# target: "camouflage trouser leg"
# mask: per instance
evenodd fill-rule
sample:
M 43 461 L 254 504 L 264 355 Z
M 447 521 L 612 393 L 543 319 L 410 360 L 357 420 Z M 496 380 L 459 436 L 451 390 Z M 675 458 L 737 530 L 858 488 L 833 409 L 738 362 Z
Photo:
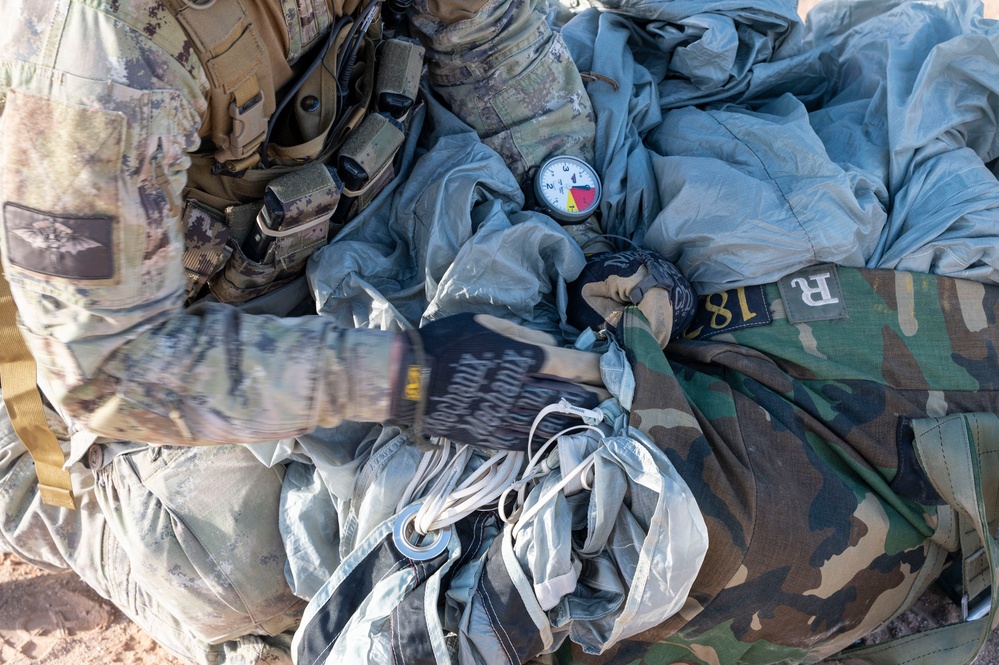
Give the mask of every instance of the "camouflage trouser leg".
M 155 447 L 117 456 L 95 475 L 75 464 L 72 477 L 80 509 L 72 511 L 41 505 L 32 461 L 14 433 L 5 409 L 0 403 L 0 551 L 12 552 L 31 563 L 52 570 L 70 569 L 172 652 L 194 662 L 208 664 L 290 663 L 288 631 L 296 627 L 303 603 L 291 594 L 284 577 L 285 555 L 277 520 L 282 473 L 262 466 L 246 449 L 235 445 L 206 448 Z
M 499 153 L 517 178 L 522 181 L 547 157 L 559 154 L 572 154 L 592 163 L 594 154 L 595 121 L 592 106 L 577 69 L 560 35 L 552 31 L 546 21 L 548 6 L 547 0 L 479 0 L 469 3 L 459 3 L 452 0 L 416 0 L 411 18 L 413 27 L 427 48 L 429 80 L 433 89 L 445 99 L 455 114 L 475 129 L 484 142 Z

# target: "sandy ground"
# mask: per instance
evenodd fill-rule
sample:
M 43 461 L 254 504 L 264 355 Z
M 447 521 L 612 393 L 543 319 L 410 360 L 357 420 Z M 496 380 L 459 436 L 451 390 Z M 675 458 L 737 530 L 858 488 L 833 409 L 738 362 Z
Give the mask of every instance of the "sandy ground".
M 7 665 L 43 663 L 49 665 L 92 665 L 103 664 L 142 665 L 181 665 L 111 604 L 102 599 L 72 573 L 49 573 L 22 562 L 11 555 L 0 555 L 0 663 Z
M 38 663 L 50 665 L 84 665 L 111 664 L 134 665 L 183 665 L 119 612 L 116 608 L 99 597 L 72 573 L 52 573 L 38 569 L 11 556 L 0 554 L 0 663 L 7 665 Z M 923 598 L 918 605 L 871 637 L 874 643 L 955 622 L 959 619 L 959 610 L 934 587 Z M 992 636 L 975 665 L 999 665 L 999 634 Z
M 8 555 L 0 555 L 0 664 L 93 665 L 109 663 L 128 665 L 181 665 L 181 661 L 174 658 L 109 603 L 103 600 L 71 573 L 52 573 L 35 568 Z M 938 593 L 931 591 L 918 606 L 876 635 L 877 641 L 957 621 L 958 612 L 955 606 Z M 994 635 L 975 665 L 999 665 L 999 635 Z M 999 17 L 999 0 L 986 0 L 986 16 Z M 803 16 L 815 4 L 816 0 L 803 0 L 798 6 Z

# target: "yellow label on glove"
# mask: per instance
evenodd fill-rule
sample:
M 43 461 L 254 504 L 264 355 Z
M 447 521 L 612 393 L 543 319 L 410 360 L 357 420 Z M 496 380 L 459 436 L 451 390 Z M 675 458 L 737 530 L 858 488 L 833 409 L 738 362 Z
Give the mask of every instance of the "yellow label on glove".
M 404 399 L 411 401 L 418 401 L 422 399 L 422 367 L 418 365 L 412 365 L 407 368 L 406 384 L 404 390 Z

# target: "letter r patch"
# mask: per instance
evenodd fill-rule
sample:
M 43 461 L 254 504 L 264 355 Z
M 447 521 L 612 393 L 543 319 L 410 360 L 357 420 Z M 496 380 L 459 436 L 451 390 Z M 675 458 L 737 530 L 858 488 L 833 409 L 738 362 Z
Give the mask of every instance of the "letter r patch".
M 788 321 L 795 324 L 808 322 L 849 318 L 836 266 L 831 264 L 825 264 L 807 268 L 791 274 L 779 280 L 778 285 Z

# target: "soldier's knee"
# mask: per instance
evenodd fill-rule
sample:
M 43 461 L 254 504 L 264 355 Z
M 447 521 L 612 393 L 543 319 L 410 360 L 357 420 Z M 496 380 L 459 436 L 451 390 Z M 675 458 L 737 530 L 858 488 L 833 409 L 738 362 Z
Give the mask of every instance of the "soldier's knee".
M 94 550 L 86 545 L 86 541 L 102 531 L 103 519 L 91 493 L 92 481 L 90 474 L 78 468 L 71 472 L 78 510 L 69 510 L 43 504 L 39 492 L 35 465 L 26 448 L 15 432 L 4 403 L 0 400 L 0 551 L 12 553 L 33 565 L 50 570 L 64 570 L 68 568 L 93 570 L 97 562 L 91 556 Z M 52 411 L 47 411 L 48 424 L 66 453 L 69 449 L 68 436 L 65 426 Z
M 164 447 L 120 456 L 98 473 L 97 492 L 107 514 L 112 535 L 128 563 L 127 580 L 118 580 L 118 592 L 125 597 L 129 585 L 135 584 L 200 639 L 213 643 L 252 633 L 278 633 L 296 623 L 303 603 L 291 593 L 284 576 L 286 557 L 277 522 L 282 472 L 265 467 L 240 445 L 203 448 Z

